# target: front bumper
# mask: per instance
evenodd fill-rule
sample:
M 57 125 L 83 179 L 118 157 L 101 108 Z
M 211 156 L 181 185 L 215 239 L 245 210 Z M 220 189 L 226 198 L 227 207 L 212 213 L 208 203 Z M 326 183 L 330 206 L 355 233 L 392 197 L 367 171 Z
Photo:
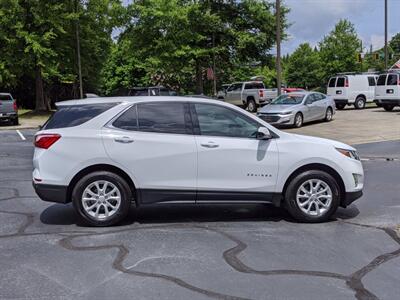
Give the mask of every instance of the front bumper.
M 67 197 L 67 186 L 53 185 L 45 184 L 41 184 L 33 182 L 33 186 L 35 191 L 41 200 L 42 199 L 43 201 L 61 203 L 66 203 L 70 202 L 68 198 Z
M 342 199 L 341 204 L 342 207 L 346 207 L 356 200 L 360 198 L 363 194 L 362 190 L 358 191 L 352 192 L 346 192 L 345 195 L 344 199 Z
M 294 114 L 264 114 L 260 113 L 259 115 L 258 113 L 258 117 L 272 125 L 286 125 L 293 124 L 294 122 Z

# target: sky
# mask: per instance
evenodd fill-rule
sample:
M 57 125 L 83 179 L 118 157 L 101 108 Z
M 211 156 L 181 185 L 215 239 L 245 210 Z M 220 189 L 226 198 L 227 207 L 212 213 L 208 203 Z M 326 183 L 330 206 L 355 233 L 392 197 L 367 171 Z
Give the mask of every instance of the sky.
M 319 41 L 333 29 L 335 24 L 341 19 L 348 19 L 353 23 L 359 36 L 362 40 L 364 49 L 369 50 L 371 44 L 374 50 L 381 48 L 384 44 L 384 0 L 282 0 L 283 4 L 290 8 L 290 12 L 288 16 L 288 20 L 291 25 L 288 30 L 289 38 L 282 43 L 282 54 L 292 53 L 300 43 L 308 42 L 313 46 L 317 45 Z M 388 0 L 388 39 L 400 31 L 400 0 Z M 133 0 L 122 0 L 126 4 L 131 3 Z M 275 2 L 273 0 L 268 1 Z
M 384 0 L 282 0 L 285 5 L 291 9 L 287 19 L 292 25 L 288 28 L 289 40 L 282 42 L 282 54 L 292 53 L 300 43 L 309 42 L 312 46 L 317 45 L 319 41 L 333 29 L 335 24 L 341 19 L 345 18 L 353 23 L 359 36 L 362 40 L 364 49 L 369 51 L 370 44 L 374 50 L 381 48 L 384 44 Z M 388 0 L 388 41 L 395 34 L 400 32 L 400 0 Z

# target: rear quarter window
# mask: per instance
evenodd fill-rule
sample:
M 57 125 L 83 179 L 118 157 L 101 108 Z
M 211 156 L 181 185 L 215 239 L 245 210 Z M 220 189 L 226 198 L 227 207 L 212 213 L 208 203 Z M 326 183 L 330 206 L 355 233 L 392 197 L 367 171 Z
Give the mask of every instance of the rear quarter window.
M 330 79 L 328 85 L 328 87 L 335 87 L 336 77 L 334 77 Z
M 377 84 L 378 86 L 382 86 L 385 85 L 386 77 L 386 73 L 385 75 L 381 75 L 378 77 Z
M 345 78 L 343 77 L 339 77 L 337 80 L 336 88 L 337 87 L 344 87 L 345 85 Z
M 396 74 L 390 74 L 389 76 L 388 74 L 387 85 L 397 85 L 398 81 L 398 75 Z
M 98 104 L 93 104 L 73 105 L 61 106 L 50 118 L 43 127 L 43 129 L 53 129 L 71 127 L 80 125 L 90 120 L 111 108 L 119 103 L 100 103 Z

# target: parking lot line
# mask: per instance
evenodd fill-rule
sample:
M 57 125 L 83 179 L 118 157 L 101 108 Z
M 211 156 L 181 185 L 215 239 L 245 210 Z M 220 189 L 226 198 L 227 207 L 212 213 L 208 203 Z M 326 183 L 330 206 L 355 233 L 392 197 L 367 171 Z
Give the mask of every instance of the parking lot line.
M 26 140 L 26 139 L 22 133 L 18 130 L 16 130 L 16 131 L 21 138 L 22 140 Z

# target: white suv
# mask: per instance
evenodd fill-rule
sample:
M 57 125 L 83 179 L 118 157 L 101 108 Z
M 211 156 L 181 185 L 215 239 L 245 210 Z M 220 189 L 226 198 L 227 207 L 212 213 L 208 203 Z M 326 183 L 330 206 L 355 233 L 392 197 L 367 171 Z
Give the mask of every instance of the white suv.
M 35 136 L 33 185 L 40 198 L 46 201 L 65 203 L 72 202 L 80 217 L 91 225 L 104 226 L 117 223 L 127 216 L 131 204 L 137 205 L 179 203 L 207 204 L 218 203 L 272 203 L 286 208 L 295 219 L 307 222 L 320 222 L 329 219 L 339 206 L 345 207 L 362 195 L 363 183 L 363 168 L 356 151 L 352 147 L 335 141 L 286 133 L 276 129 L 257 117 L 233 105 L 219 101 L 184 97 L 120 97 L 77 100 L 58 103 L 58 110 Z

